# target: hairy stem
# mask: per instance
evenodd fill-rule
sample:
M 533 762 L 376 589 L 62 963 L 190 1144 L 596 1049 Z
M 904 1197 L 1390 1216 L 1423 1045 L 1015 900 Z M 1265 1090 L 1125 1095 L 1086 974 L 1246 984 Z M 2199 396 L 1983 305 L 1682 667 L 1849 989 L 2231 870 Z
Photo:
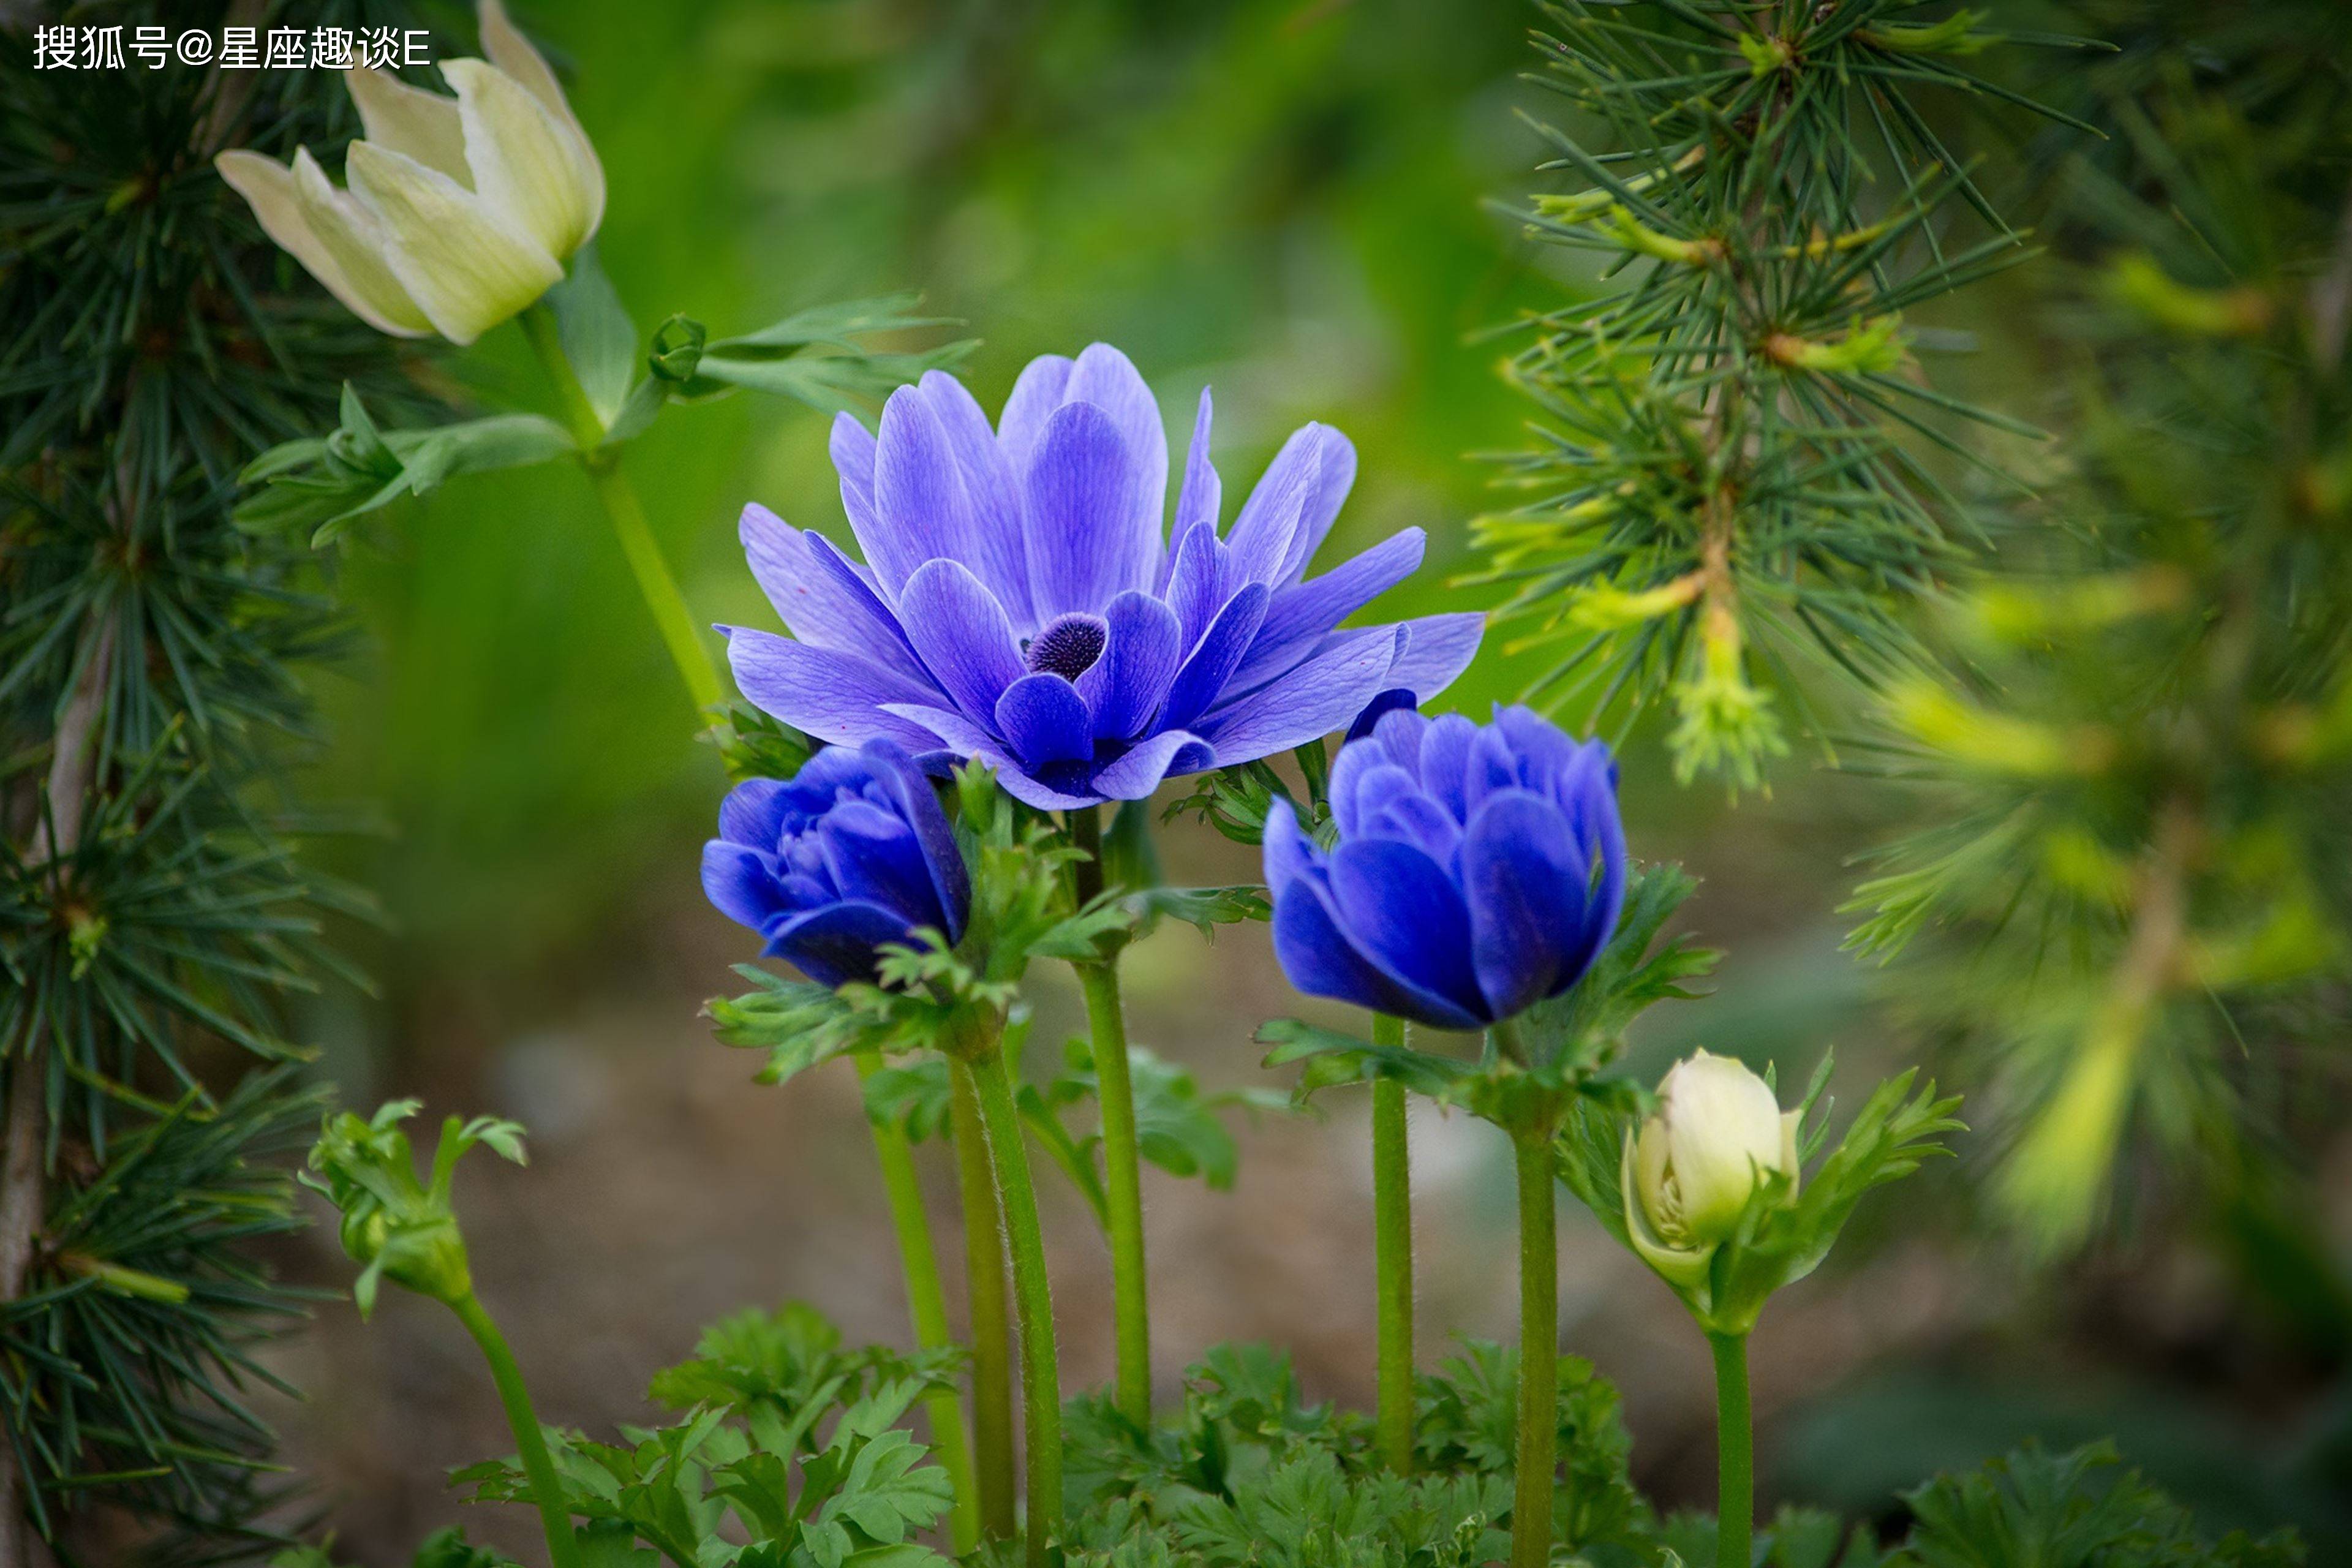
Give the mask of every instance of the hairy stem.
M 1717 1377 L 1719 1460 L 1718 1524 L 1716 1568 L 1749 1568 L 1752 1551 L 1753 1486 L 1752 1461 L 1752 1422 L 1745 1336 L 1709 1332 L 1707 1337 L 1713 1352 Z
M 1408 1474 L 1412 1467 L 1414 1419 L 1413 1270 L 1407 1094 L 1402 1083 L 1383 1077 L 1371 1086 L 1377 1291 L 1377 1428 L 1382 1461 L 1396 1474 Z M 1372 1035 L 1376 1044 L 1402 1047 L 1404 1034 L 1402 1019 L 1375 1014 Z
M 903 1125 L 869 1117 L 869 1124 L 900 1257 L 911 1324 L 919 1347 L 929 1352 L 952 1344 L 931 1231 L 910 1143 Z M 978 1543 L 980 1519 L 971 1452 L 959 1400 L 951 1391 L 929 1394 L 925 1401 L 935 1450 L 955 1489 L 950 1537 L 959 1554 L 968 1552 Z M 853 1059 L 862 1085 L 882 1068 L 877 1052 L 857 1052 Z
M 1026 1488 L 1025 1558 L 1029 1568 L 1049 1568 L 1051 1544 L 1062 1521 L 1062 1442 L 1057 1351 L 1041 1223 L 1008 1063 L 1001 1047 L 992 1045 L 972 1065 L 1008 1237 L 1023 1351 Z
M 724 689 L 714 662 L 658 546 L 642 503 L 620 466 L 618 452 L 600 449 L 606 432 L 562 349 L 559 328 L 551 310 L 541 301 L 519 317 L 529 342 L 555 390 L 566 424 L 580 449 L 580 461 L 594 489 L 698 714 L 724 700 Z
M 1116 950 L 1099 963 L 1076 964 L 1088 1017 L 1102 1124 L 1108 1245 L 1112 1255 L 1116 1348 L 1116 1400 L 1120 1412 L 1139 1427 L 1150 1426 L 1151 1383 L 1146 1253 L 1142 1226 L 1139 1144 Z M 1104 889 L 1099 807 L 1087 807 L 1069 814 L 1073 839 L 1090 858 L 1073 868 L 1077 902 L 1082 905 Z
M 553 1568 L 582 1568 L 582 1559 L 567 1503 L 520 1371 L 500 1331 L 471 1291 L 450 1305 L 482 1351 L 489 1365 L 539 1510 Z
M 963 1216 L 970 1330 L 973 1353 L 973 1428 L 981 1526 L 990 1539 L 1010 1539 L 1016 1526 L 1013 1404 L 1012 1315 L 1006 1277 L 1005 1237 L 977 1087 L 970 1064 L 951 1062 L 950 1130 L 956 1155 Z
M 1544 1568 L 1549 1560 L 1553 1529 L 1558 1429 L 1557 1264 L 1553 1153 L 1548 1128 L 1514 1129 L 1520 1242 L 1520 1345 L 1515 1490 L 1511 1538 L 1511 1568 Z

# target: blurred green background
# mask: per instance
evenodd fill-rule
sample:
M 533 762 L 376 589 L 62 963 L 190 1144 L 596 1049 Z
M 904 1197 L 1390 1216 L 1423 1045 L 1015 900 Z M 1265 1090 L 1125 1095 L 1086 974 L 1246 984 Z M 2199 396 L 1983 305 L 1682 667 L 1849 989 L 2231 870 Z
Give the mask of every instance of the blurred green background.
M 683 310 L 724 334 L 824 300 L 912 289 L 983 341 L 966 373 L 992 410 L 1026 359 L 1105 339 L 1130 353 L 1184 428 L 1201 384 L 1215 386 L 1219 467 L 1244 486 L 1299 422 L 1326 419 L 1353 437 L 1363 462 L 1326 563 L 1411 523 L 1431 531 L 1432 562 L 1382 612 L 1459 607 L 1467 519 L 1499 501 L 1474 453 L 1518 445 L 1528 413 L 1476 334 L 1574 286 L 1489 205 L 1528 189 L 1538 150 L 1521 0 L 1226 0 L 964 4 L 944 0 L 520 0 L 511 8 L 558 60 L 612 186 L 599 250 L 642 328 Z M 383 994 L 323 1000 L 312 1022 L 351 1102 L 397 1091 L 530 1121 L 540 1159 L 529 1172 L 484 1172 L 470 1222 L 485 1291 L 536 1373 L 550 1418 L 598 1429 L 640 1415 L 644 1376 L 684 1352 L 696 1323 L 748 1300 L 807 1296 L 863 1336 L 904 1337 L 893 1259 L 846 1081 L 763 1090 L 694 1016 L 751 946 L 700 901 L 696 863 L 724 784 L 583 479 L 553 468 L 459 480 L 377 528 L 341 568 L 370 651 L 323 691 L 334 738 L 319 792 L 369 806 L 384 828 L 338 846 L 339 867 L 383 897 L 388 928 L 352 936 Z M 2156 1223 L 2110 1258 L 2053 1273 L 2028 1268 L 1971 1218 L 1966 1159 L 1865 1213 L 1834 1268 L 1774 1307 L 1756 1352 L 1769 1492 L 1875 1512 L 1932 1466 L 1971 1462 L 2036 1429 L 2060 1443 L 2104 1431 L 2221 1525 L 2293 1519 L 2340 1531 L 2352 1433 L 2338 1377 L 2346 1348 L 2280 1326 L 2228 1237 Z M 1684 858 L 1706 879 L 1693 921 L 1731 953 L 1716 996 L 1658 1020 L 1639 1070 L 1699 1042 L 1801 1074 L 1834 1045 L 1843 1085 L 1927 1052 L 1879 1007 L 1877 974 L 1843 956 L 1837 906 L 1892 803 L 1800 753 L 1759 799 L 1676 788 L 1639 734 L 1626 752 L 1625 811 L 1638 853 Z M 1368 1176 L 1358 1106 L 1246 1131 L 1239 1194 L 1149 1179 L 1162 1383 L 1218 1339 L 1266 1336 L 1293 1345 L 1317 1394 L 1366 1402 L 1371 1365 Z M 368 1334 L 332 1305 L 288 1367 L 313 1398 L 290 1416 L 299 1461 L 328 1480 L 350 1550 L 383 1558 L 457 1513 L 436 1468 L 501 1449 L 497 1412 L 437 1314 L 395 1300 Z M 628 460 L 698 616 L 772 626 L 734 543 L 745 501 L 846 538 L 817 415 L 745 397 L 670 412 Z M 1657 1285 L 1574 1213 L 1562 1247 L 1566 1341 L 1625 1388 L 1642 1476 L 1670 1501 L 1705 1500 L 1711 1459 L 1704 1351 Z M 1421 1120 L 1425 1351 L 1509 1326 L 1507 1157 L 1474 1123 Z M 1221 1087 L 1260 1081 L 1251 1028 L 1295 1007 L 1256 930 L 1202 942 L 1179 929 L 1137 955 L 1136 1034 Z M 1051 1214 L 1073 1380 L 1107 1373 L 1107 1268 L 1078 1210 Z M 497 401 L 541 396 L 511 326 L 450 367 Z M 1165 832 L 1178 872 L 1249 879 L 1249 858 L 1190 823 Z M 1493 649 L 1446 702 L 1481 710 L 1527 673 Z M 1076 1012 L 1047 977 L 1041 1046 Z M 303 1264 L 321 1284 L 344 1277 L 326 1234 Z M 1991 321 L 2017 300 L 1995 289 L 1962 308 Z

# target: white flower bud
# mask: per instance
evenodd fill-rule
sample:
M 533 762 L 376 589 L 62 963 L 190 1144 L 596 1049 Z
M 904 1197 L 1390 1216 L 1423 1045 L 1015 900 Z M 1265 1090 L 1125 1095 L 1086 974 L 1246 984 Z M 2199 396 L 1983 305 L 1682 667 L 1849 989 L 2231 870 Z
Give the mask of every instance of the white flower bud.
M 1629 1231 L 1642 1254 L 1670 1279 L 1696 1279 L 1715 1246 L 1730 1237 L 1756 1187 L 1772 1173 L 1786 1176 L 1792 1194 L 1800 1173 L 1795 1142 L 1798 1112 L 1781 1112 L 1769 1085 L 1740 1062 L 1700 1050 L 1674 1068 L 1660 1085 L 1660 1108 L 1629 1141 L 1622 1174 Z
M 562 274 L 562 264 L 593 236 L 601 221 L 606 189 L 596 153 L 544 61 L 507 19 L 499 0 L 480 0 L 480 29 L 488 60 L 456 59 L 443 66 L 456 98 L 429 93 L 368 68 L 351 70 L 348 82 L 364 129 L 347 156 L 348 191 L 337 191 L 303 149 L 290 167 L 246 150 L 225 151 L 215 159 L 222 177 L 247 198 L 266 232 L 354 313 L 379 330 L 398 336 L 440 335 L 463 345 L 533 304 Z

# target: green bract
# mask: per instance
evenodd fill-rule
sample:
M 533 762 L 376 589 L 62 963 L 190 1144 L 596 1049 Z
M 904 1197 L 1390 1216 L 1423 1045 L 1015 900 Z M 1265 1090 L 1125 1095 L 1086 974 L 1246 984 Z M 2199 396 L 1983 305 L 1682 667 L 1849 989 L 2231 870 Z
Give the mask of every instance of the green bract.
M 325 1194 L 341 1214 L 339 1237 L 347 1253 L 364 1267 L 352 1291 L 362 1314 L 372 1312 L 382 1278 L 421 1294 L 452 1305 L 471 1297 L 472 1286 L 465 1244 L 450 1201 L 457 1161 L 476 1145 L 485 1145 L 516 1164 L 527 1163 L 519 1123 L 489 1117 L 446 1119 L 435 1151 L 429 1182 L 419 1182 L 408 1138 L 399 1125 L 421 1110 L 421 1101 L 408 1100 L 387 1102 L 367 1120 L 349 1111 L 330 1115 L 309 1155 L 305 1184 Z

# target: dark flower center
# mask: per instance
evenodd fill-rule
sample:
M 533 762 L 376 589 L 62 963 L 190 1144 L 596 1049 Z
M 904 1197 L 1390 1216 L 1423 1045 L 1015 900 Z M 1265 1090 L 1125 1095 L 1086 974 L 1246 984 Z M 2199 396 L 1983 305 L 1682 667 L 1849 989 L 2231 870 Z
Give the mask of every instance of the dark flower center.
M 1105 648 L 1108 633 L 1107 623 L 1099 616 L 1079 612 L 1062 615 L 1041 630 L 1024 649 L 1027 668 L 1034 673 L 1055 673 L 1073 681 L 1097 662 Z

